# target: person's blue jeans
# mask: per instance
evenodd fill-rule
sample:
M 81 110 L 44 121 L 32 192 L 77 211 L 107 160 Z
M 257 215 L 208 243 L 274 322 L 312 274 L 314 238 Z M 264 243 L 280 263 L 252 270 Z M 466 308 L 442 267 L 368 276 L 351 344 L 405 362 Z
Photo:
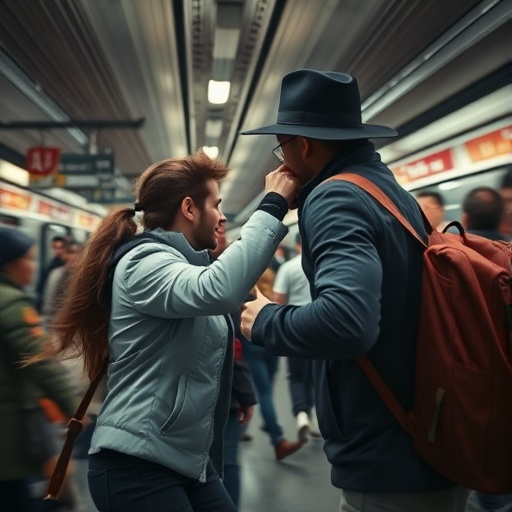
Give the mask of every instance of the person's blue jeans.
M 278 422 L 273 400 L 273 381 L 278 368 L 279 358 L 271 354 L 263 348 L 255 345 L 247 341 L 243 341 L 243 357 L 249 368 L 256 390 L 260 410 L 264 423 L 264 429 L 268 434 L 274 446 L 284 439 L 283 430 Z
M 211 466 L 208 468 L 206 482 L 187 477 L 161 465 L 109 450 L 104 450 L 90 456 L 88 479 L 92 498 L 99 512 L 236 512 L 236 509 L 222 482 Z
M 223 483 L 237 509 L 239 508 L 240 492 L 240 466 L 238 460 L 239 439 L 241 434 L 241 427 L 237 410 L 232 408 L 229 414 L 224 433 L 224 465 L 223 469 L 224 473 Z
M 288 357 L 288 374 L 289 386 L 292 402 L 292 410 L 295 417 L 300 412 L 306 412 L 309 416 L 314 405 L 314 389 L 312 375 L 312 360 L 298 358 Z

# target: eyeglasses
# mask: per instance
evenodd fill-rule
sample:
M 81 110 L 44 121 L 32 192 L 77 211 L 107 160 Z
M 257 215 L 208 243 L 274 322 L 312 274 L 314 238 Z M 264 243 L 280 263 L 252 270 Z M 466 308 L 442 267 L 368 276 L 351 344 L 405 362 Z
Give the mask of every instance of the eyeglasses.
M 282 149 L 283 146 L 297 137 L 298 136 L 294 136 L 289 139 L 281 143 L 272 150 L 274 156 L 278 159 L 281 164 L 284 164 L 284 155 Z

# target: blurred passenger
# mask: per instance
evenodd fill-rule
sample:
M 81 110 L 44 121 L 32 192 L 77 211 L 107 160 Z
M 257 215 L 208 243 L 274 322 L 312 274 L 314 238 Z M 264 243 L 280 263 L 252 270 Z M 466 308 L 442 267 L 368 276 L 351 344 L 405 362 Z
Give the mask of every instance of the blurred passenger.
M 278 415 L 274 402 L 274 382 L 279 366 L 280 358 L 261 347 L 250 343 L 241 333 L 241 338 L 243 350 L 243 356 L 249 368 L 256 391 L 260 411 L 263 421 L 262 430 L 268 435 L 270 442 L 273 447 L 276 460 L 280 461 L 298 451 L 303 446 L 304 441 L 300 440 L 293 442 L 286 439 L 283 428 L 279 422 Z M 257 291 L 270 300 L 275 278 L 273 269 L 267 268 L 256 284 Z M 250 294 L 255 297 L 257 293 L 255 288 Z
M 69 417 L 74 413 L 75 407 L 74 391 L 61 367 L 52 359 L 45 359 L 31 366 L 23 366 L 19 363 L 26 356 L 40 352 L 47 340 L 44 336 L 38 315 L 23 288 L 33 281 L 35 266 L 33 241 L 26 235 L 12 228 L 0 227 L 0 460 L 0 510 L 12 512 L 33 510 L 28 483 L 30 476 L 41 474 L 45 471 L 44 465 L 60 449 L 52 444 L 50 426 L 38 404 L 38 400 L 42 393 L 56 402 L 62 411 Z M 38 453 L 30 452 L 31 448 L 36 448 Z
M 504 213 L 499 231 L 505 236 L 507 240 L 512 240 L 512 167 L 509 167 L 503 176 L 500 185 L 500 193 L 504 203 Z
M 65 238 L 61 236 L 55 236 L 52 240 L 52 245 L 53 257 L 47 267 L 40 270 L 40 275 L 36 289 L 36 307 L 39 312 L 41 312 L 44 298 L 44 291 L 46 286 L 46 282 L 51 271 L 56 268 L 61 267 L 64 263 L 64 248 Z
M 316 438 L 319 434 L 314 407 L 314 389 L 312 375 L 312 360 L 292 357 L 288 357 L 288 375 L 290 395 L 292 400 L 292 410 L 297 422 L 298 439 L 303 442 L 308 441 L 310 434 Z M 273 288 L 273 301 L 279 304 L 304 305 L 312 301 L 309 289 L 309 283 L 301 266 L 301 239 L 298 232 L 295 239 L 296 256 L 281 265 L 277 273 Z
M 55 313 L 62 304 L 65 293 L 67 291 L 69 279 L 73 272 L 76 264 L 82 252 L 82 245 L 73 240 L 66 240 L 64 244 L 64 250 L 61 257 L 64 262 L 64 265 L 57 267 L 50 271 L 48 277 L 45 288 L 41 310 L 43 315 L 47 321 L 51 321 Z
M 87 480 L 88 452 L 97 417 L 105 394 L 105 380 L 103 380 L 98 387 L 87 410 L 87 419 L 83 430 L 79 435 L 75 443 L 73 454 L 74 461 L 71 481 L 75 483 L 72 490 L 75 494 L 76 512 L 91 512 L 96 510 L 93 503 L 88 489 Z M 69 283 L 83 250 L 82 245 L 72 239 L 65 239 L 64 244 L 64 251 L 63 255 L 64 265 L 53 269 L 49 274 L 45 290 L 42 311 L 50 338 L 52 334 L 51 326 L 53 318 L 64 302 Z M 77 392 L 77 397 L 80 401 L 91 383 L 83 371 L 83 360 L 76 358 L 68 360 L 64 354 L 60 361 L 68 372 L 71 382 L 75 385 Z M 63 491 L 71 492 L 68 488 Z M 51 407 L 51 403 L 46 405 Z
M 242 427 L 248 423 L 252 417 L 256 400 L 248 368 L 243 360 L 241 343 L 239 337 L 239 326 L 240 322 L 239 311 L 235 314 L 231 315 L 233 320 L 235 333 L 234 344 L 233 374 L 232 378 L 230 407 L 224 435 L 224 449 L 223 482 L 237 510 L 239 508 L 241 489 L 241 470 L 239 460 L 239 440 L 241 435 Z M 224 251 L 229 246 L 224 228 L 221 224 L 217 231 L 217 248 L 209 251 L 212 260 L 217 259 Z
M 91 236 L 79 267 L 73 277 L 65 304 L 58 310 L 52 326 L 60 345 L 57 350 L 48 345 L 47 352 L 75 350 L 83 355 L 88 377 L 94 378 L 108 357 L 107 394 L 98 417 L 91 444 L 88 485 L 98 510 L 141 512 L 204 511 L 230 512 L 235 508 L 218 475 L 222 474 L 223 432 L 229 409 L 233 351 L 233 327 L 226 315 L 236 310 L 270 260 L 286 229 L 281 221 L 298 192 L 298 182 L 289 172 L 276 171 L 266 176 L 266 194 L 256 211 L 242 228 L 240 238 L 224 251 L 221 257 L 211 264 L 207 249 L 215 249 L 217 242 L 216 231 L 226 220 L 220 209 L 219 182 L 228 174 L 228 168 L 200 152 L 192 156 L 158 162 L 142 173 L 137 186 L 138 201 L 133 208 L 124 208 L 110 213 Z M 142 210 L 140 221 L 149 240 L 134 247 L 119 260 L 113 273 L 109 266 L 117 250 L 136 235 L 138 225 L 133 217 Z
M 261 293 L 267 297 L 271 297 L 274 283 L 276 275 L 276 271 L 272 269 L 269 265 L 264 271 L 258 280 L 257 286 Z
M 444 220 L 445 210 L 444 199 L 440 193 L 433 191 L 423 191 L 416 194 L 416 199 L 430 223 L 433 227 L 441 232 L 448 223 Z
M 270 264 L 269 268 L 276 274 L 280 266 L 288 260 L 288 248 L 284 244 L 280 244 L 278 247 Z
M 324 449 L 332 466 L 332 484 L 341 489 L 341 511 L 452 512 L 464 510 L 467 492 L 429 468 L 413 449 L 410 437 L 399 425 L 359 366 L 356 358 L 366 353 L 406 410 L 413 408 L 416 339 L 420 306 L 423 250 L 414 238 L 408 235 L 400 223 L 357 185 L 342 181 L 322 182 L 342 172 L 356 173 L 373 182 L 388 196 L 421 236 L 426 236 L 418 203 L 397 182 L 393 174 L 382 162 L 369 139 L 396 136 L 392 128 L 362 123 L 360 97 L 356 79 L 347 73 L 306 70 L 287 73 L 282 82 L 277 124 L 246 132 L 250 134 L 276 134 L 279 145 L 273 150 L 281 163 L 299 177 L 303 184 L 298 200 L 298 221 L 303 244 L 302 265 L 311 287 L 312 302 L 303 306 L 275 305 L 259 294 L 255 301 L 246 303 L 242 315 L 242 332 L 256 344 L 275 354 L 314 359 L 315 402 L 321 431 L 325 441 Z
M 499 192 L 492 188 L 488 187 L 477 187 L 468 192 L 464 198 L 462 204 L 462 217 L 461 222 L 468 232 L 474 234 L 493 240 L 504 240 L 506 236 L 498 231 L 503 217 L 504 209 L 504 202 Z

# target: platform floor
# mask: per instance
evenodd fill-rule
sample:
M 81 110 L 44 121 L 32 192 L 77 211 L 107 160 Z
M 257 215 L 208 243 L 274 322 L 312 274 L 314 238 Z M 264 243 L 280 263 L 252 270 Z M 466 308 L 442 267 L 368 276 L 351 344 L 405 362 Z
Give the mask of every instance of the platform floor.
M 335 512 L 339 510 L 340 492 L 330 484 L 330 466 L 322 449 L 323 439 L 313 438 L 296 453 L 279 462 L 275 460 L 274 453 L 268 437 L 260 428 L 262 422 L 257 405 L 248 430 L 253 437 L 252 441 L 240 442 L 240 457 L 242 481 L 240 512 Z M 275 382 L 274 401 L 279 421 L 285 431 L 285 435 L 291 441 L 297 438 L 295 419 L 292 415 L 286 377 L 286 362 L 283 358 L 280 362 L 279 371 Z

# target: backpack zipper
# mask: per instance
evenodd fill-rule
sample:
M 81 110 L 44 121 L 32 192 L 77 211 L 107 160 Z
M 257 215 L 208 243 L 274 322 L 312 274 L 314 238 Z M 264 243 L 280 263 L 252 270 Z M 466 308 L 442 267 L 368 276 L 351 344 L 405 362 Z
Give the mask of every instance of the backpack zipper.
M 433 443 L 436 437 L 439 418 L 441 408 L 441 404 L 445 393 L 445 390 L 439 387 L 436 392 L 436 396 L 434 405 L 433 416 L 428 436 L 428 440 Z

